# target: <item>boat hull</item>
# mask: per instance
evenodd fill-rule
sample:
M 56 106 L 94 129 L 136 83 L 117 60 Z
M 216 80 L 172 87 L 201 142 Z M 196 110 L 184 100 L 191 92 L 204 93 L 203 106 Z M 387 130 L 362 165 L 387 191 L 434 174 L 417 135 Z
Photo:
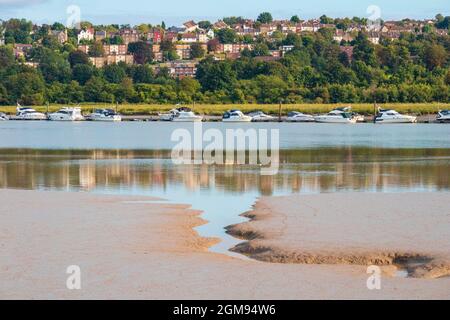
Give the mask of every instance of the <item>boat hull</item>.
M 317 117 L 315 120 L 317 123 L 321 123 L 336 124 L 356 124 L 356 119 L 337 118 L 336 119 L 328 118 Z
M 408 124 L 417 123 L 417 118 L 405 118 L 403 119 L 376 119 L 375 122 L 377 124 Z

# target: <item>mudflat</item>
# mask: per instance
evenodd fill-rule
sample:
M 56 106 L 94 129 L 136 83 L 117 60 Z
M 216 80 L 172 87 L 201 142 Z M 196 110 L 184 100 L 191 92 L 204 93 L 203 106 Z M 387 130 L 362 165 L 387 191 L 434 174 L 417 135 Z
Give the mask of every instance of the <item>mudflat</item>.
M 206 222 L 199 217 L 201 212 L 191 210 L 189 206 L 147 202 L 155 199 L 140 197 L 109 196 L 80 193 L 0 190 L 0 299 L 383 299 L 450 299 L 450 278 L 443 276 L 437 279 L 383 277 L 381 290 L 368 290 L 366 284 L 368 276 L 366 272 L 367 266 L 347 263 L 323 264 L 283 263 L 270 263 L 253 260 L 245 260 L 208 252 L 208 247 L 220 240 L 201 238 L 193 228 Z M 271 241 L 284 250 L 298 250 L 297 243 L 314 251 L 316 245 L 305 243 L 310 237 L 286 226 L 295 220 L 283 198 L 264 198 L 255 206 L 255 212 L 264 205 L 264 215 L 272 210 L 275 214 L 242 225 L 249 229 L 252 224 L 256 234 L 266 232 L 264 239 L 256 238 L 250 241 Z M 448 238 L 448 218 L 433 218 L 433 211 L 428 208 L 419 227 L 414 219 L 409 222 L 418 231 L 428 230 L 428 239 L 420 233 L 410 233 L 411 239 L 401 240 L 408 235 L 387 238 L 381 243 L 394 252 L 419 252 L 431 257 L 445 256 L 445 242 Z M 327 235 L 319 245 L 325 252 L 354 243 L 357 235 L 347 234 L 348 238 L 333 244 L 340 237 Z M 78 265 L 81 269 L 81 290 L 70 290 L 66 288 L 67 266 Z M 332 231 L 332 224 L 344 215 L 336 205 L 327 208 L 335 213 L 327 230 Z M 376 223 L 383 232 L 393 223 L 386 213 L 385 221 Z M 302 197 L 291 202 L 291 208 L 298 213 L 304 212 L 297 204 L 304 202 Z M 317 242 L 328 231 L 311 230 Z M 440 195 L 424 194 L 421 199 L 437 200 Z M 367 248 L 367 244 L 359 242 L 353 248 Z M 317 199 L 326 210 L 327 206 L 319 195 Z M 284 241 L 285 237 L 292 240 L 288 247 Z M 383 195 L 377 195 L 373 197 L 382 202 Z M 359 234 L 367 233 L 366 229 L 358 229 Z M 418 195 L 410 195 L 409 199 L 417 199 Z M 433 223 L 426 223 L 429 216 Z M 417 245 L 424 238 L 426 243 Z M 407 243 L 415 244 L 409 249 Z
M 261 261 L 283 263 L 315 264 L 340 264 L 395 266 L 407 270 L 410 277 L 421 278 L 442 278 L 450 275 L 450 216 L 449 203 L 450 197 L 448 193 L 407 193 L 399 194 L 361 193 L 337 193 L 313 195 L 293 195 L 284 197 L 264 198 L 257 203 L 253 211 L 244 214 L 251 222 L 228 227 L 228 233 L 249 241 L 237 245 L 233 250 Z

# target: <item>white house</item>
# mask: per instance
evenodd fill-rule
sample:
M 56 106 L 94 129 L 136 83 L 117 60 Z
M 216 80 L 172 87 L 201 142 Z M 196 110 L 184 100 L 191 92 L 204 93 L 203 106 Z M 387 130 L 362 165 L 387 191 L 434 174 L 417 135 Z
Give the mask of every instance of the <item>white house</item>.
M 85 29 L 81 30 L 79 34 L 78 35 L 78 43 L 79 43 L 83 40 L 91 41 L 94 40 L 95 34 L 95 32 L 93 28 L 87 28 L 89 29 Z

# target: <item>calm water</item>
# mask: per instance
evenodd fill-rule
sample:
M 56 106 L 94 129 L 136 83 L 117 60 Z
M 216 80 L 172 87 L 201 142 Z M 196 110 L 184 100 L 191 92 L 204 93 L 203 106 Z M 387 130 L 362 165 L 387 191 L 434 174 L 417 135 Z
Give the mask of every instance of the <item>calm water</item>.
M 143 195 L 160 197 L 176 203 L 186 203 L 205 212 L 204 216 L 210 223 L 198 229 L 203 236 L 221 237 L 223 241 L 212 251 L 224 252 L 239 241 L 224 234 L 223 227 L 243 220 L 237 215 L 250 209 L 257 198 L 262 195 L 280 195 L 294 193 L 349 192 L 404 192 L 413 191 L 434 192 L 450 192 L 450 125 L 405 125 L 379 126 L 368 124 L 354 126 L 314 124 L 257 124 L 256 128 L 279 128 L 282 151 L 280 156 L 281 164 L 279 174 L 275 176 L 261 176 L 259 168 L 251 166 L 209 166 L 205 165 L 177 166 L 171 162 L 169 149 L 175 144 L 170 141 L 171 132 L 180 126 L 169 123 L 85 123 L 11 122 L 0 123 L 0 188 L 83 191 L 97 193 Z M 245 126 L 217 124 L 204 124 L 204 128 L 217 128 L 221 130 Z M 192 125 L 186 124 L 183 128 L 192 129 Z

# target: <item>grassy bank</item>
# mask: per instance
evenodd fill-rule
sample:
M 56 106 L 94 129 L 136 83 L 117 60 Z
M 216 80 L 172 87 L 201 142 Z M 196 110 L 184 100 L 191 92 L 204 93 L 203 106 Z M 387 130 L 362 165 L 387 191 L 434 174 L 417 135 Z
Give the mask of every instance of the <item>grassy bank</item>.
M 204 115 L 221 115 L 226 111 L 232 109 L 239 109 L 246 113 L 258 110 L 264 111 L 266 113 L 276 115 L 279 113 L 279 105 L 261 105 L 255 104 L 229 105 L 196 104 L 195 106 L 189 105 L 196 113 Z M 434 114 L 443 109 L 450 109 L 450 103 L 420 103 L 416 104 L 378 104 L 383 108 L 391 108 L 403 113 L 407 113 L 419 115 L 428 114 Z M 168 111 L 175 107 L 172 105 L 133 104 L 124 104 L 117 107 L 118 112 L 125 115 L 155 115 L 159 113 Z M 325 113 L 336 107 L 346 105 L 344 104 L 291 104 L 282 106 L 282 114 L 284 115 L 291 111 L 299 111 L 312 114 Z M 354 112 L 369 115 L 374 113 L 374 104 L 351 104 Z M 115 108 L 115 106 L 104 104 L 82 104 L 81 107 L 85 113 L 89 113 L 96 108 Z M 0 106 L 0 112 L 4 112 L 8 114 L 15 114 L 16 110 L 16 106 Z M 49 112 L 57 111 L 63 105 L 51 105 L 48 109 Z M 47 106 L 36 106 L 35 109 L 41 112 L 47 112 Z

